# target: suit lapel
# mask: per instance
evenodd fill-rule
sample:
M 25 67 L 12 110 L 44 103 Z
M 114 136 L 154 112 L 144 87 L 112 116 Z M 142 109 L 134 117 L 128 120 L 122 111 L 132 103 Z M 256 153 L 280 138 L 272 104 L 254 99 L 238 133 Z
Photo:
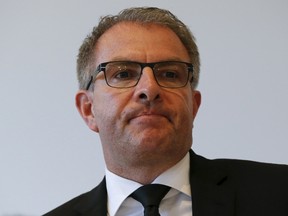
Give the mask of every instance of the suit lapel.
M 107 195 L 106 182 L 105 177 L 100 184 L 95 188 L 88 193 L 86 195 L 75 207 L 75 210 L 80 213 L 81 216 L 96 216 L 94 215 L 101 216 L 107 216 Z
M 221 160 L 216 160 L 212 161 L 197 155 L 191 150 L 190 153 L 190 182 L 191 186 L 192 202 L 193 216 L 230 216 L 234 215 L 234 210 L 235 192 L 233 192 L 232 182 L 229 176 L 229 166 Z

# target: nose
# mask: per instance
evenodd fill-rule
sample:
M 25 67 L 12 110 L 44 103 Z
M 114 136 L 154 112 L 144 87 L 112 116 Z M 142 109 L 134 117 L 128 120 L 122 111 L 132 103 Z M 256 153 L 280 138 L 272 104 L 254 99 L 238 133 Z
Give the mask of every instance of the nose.
M 155 100 L 159 100 L 160 98 L 161 87 L 158 84 L 154 76 L 153 71 L 150 67 L 146 67 L 142 69 L 142 74 L 138 83 L 135 88 L 135 94 L 136 100 L 143 102 L 151 102 Z

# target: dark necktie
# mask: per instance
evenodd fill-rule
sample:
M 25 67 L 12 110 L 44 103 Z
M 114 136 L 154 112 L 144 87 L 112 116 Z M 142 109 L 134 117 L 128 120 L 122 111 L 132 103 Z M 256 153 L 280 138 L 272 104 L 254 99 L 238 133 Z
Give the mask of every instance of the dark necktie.
M 149 184 L 143 186 L 139 188 L 130 195 L 133 198 L 138 201 L 143 205 L 144 209 L 144 216 L 160 216 L 159 211 L 159 206 L 161 201 L 168 192 L 170 189 L 170 187 L 164 185 L 156 184 Z

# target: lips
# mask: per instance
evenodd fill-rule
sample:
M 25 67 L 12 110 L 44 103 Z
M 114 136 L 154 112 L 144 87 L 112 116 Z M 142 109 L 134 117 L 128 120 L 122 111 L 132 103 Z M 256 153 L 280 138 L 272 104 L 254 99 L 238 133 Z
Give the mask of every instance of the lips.
M 130 121 L 136 119 L 140 119 L 144 121 L 145 120 L 149 121 L 154 120 L 161 120 L 159 119 L 164 118 L 169 119 L 166 116 L 152 113 L 143 113 L 139 115 L 132 118 Z
M 155 109 L 156 108 L 150 109 L 144 109 L 138 108 L 140 109 L 134 109 L 131 111 L 126 112 L 125 118 L 128 122 L 128 124 L 131 120 L 139 118 L 145 118 L 149 119 L 158 118 L 165 118 L 170 122 L 172 122 L 171 115 L 167 110 L 163 110 L 159 108 Z

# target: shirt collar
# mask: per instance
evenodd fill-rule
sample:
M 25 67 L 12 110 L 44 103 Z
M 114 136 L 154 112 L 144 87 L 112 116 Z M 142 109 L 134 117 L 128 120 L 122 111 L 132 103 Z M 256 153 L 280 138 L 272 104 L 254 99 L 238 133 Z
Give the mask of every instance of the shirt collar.
M 107 205 L 108 211 L 111 215 L 115 215 L 115 214 L 122 203 L 128 196 L 142 185 L 136 182 L 121 177 L 111 172 L 106 168 L 105 172 L 106 174 L 106 179 L 108 200 Z M 189 177 L 189 153 L 187 153 L 184 158 L 175 165 L 163 173 L 154 180 L 153 183 L 163 184 L 175 189 L 191 197 L 191 193 Z

